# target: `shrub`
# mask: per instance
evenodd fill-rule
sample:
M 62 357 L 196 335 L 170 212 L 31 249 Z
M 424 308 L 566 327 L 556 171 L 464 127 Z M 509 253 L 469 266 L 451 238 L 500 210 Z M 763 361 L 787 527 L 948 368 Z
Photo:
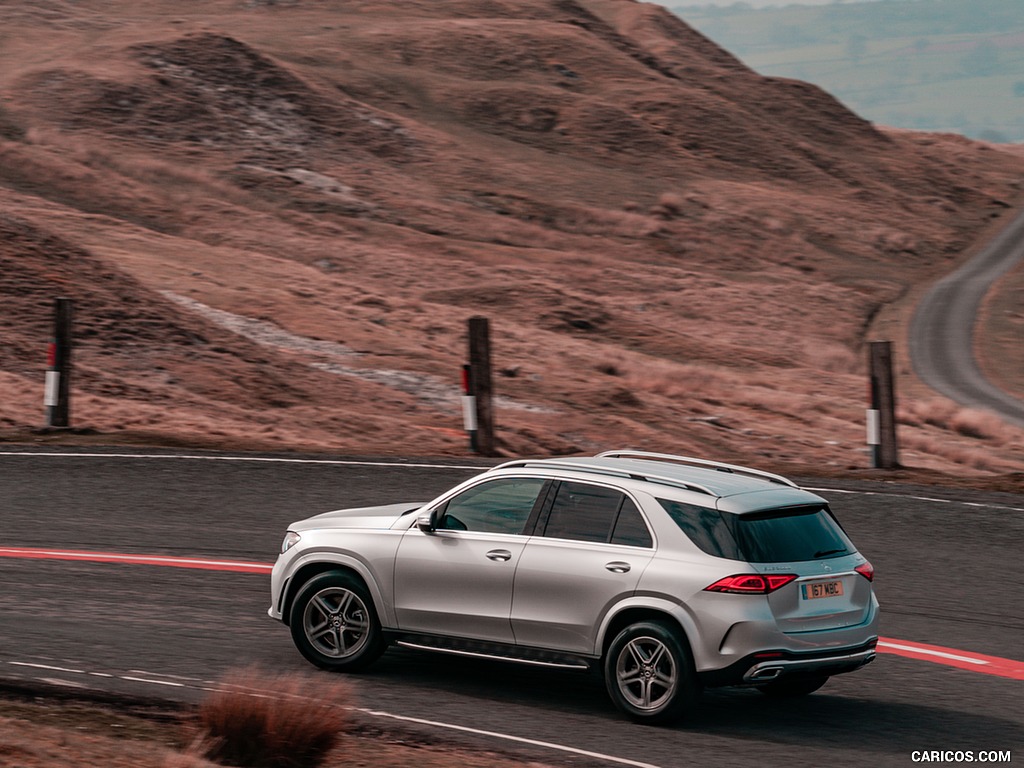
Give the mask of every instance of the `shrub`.
M 198 710 L 196 742 L 202 744 L 206 756 L 213 760 L 235 766 L 258 768 L 316 768 L 337 744 L 341 733 L 349 719 L 349 690 L 342 680 L 325 680 L 323 676 L 289 674 L 269 676 L 251 668 L 232 673 L 224 678 L 219 689 L 208 697 Z

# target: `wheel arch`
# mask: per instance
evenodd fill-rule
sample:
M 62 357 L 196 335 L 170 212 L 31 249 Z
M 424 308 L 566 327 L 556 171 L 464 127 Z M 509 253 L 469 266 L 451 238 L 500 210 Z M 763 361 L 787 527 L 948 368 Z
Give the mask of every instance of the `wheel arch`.
M 339 560 L 311 560 L 300 565 L 289 577 L 285 586 L 281 609 L 283 622 L 290 626 L 290 615 L 295 596 L 308 581 L 322 574 L 332 572 L 345 573 L 359 580 L 365 587 L 374 603 L 374 607 L 383 624 L 386 623 L 389 616 L 376 583 L 364 569 L 353 563 Z
M 664 624 L 677 631 L 680 639 L 685 645 L 690 655 L 691 664 L 694 660 L 694 646 L 691 633 L 696 629 L 677 605 L 669 604 L 652 606 L 649 602 L 642 605 L 624 605 L 606 617 L 601 633 L 598 651 L 603 660 L 614 638 L 626 627 L 639 622 L 652 621 Z

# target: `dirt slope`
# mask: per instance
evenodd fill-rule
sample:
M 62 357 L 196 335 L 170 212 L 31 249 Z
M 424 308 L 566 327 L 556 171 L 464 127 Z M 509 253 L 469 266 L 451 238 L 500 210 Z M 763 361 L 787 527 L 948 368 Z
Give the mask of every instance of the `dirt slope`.
M 458 454 L 465 451 L 457 391 L 468 317 L 482 313 L 492 320 L 501 446 L 514 454 L 587 451 L 627 445 L 769 464 L 863 467 L 864 345 L 877 314 L 950 266 L 1020 195 L 1024 158 L 955 137 L 885 131 L 864 121 L 813 85 L 760 77 L 660 7 L 626 0 L 491 0 L 359 2 L 331 0 L 177 2 L 0 0 L 0 389 L 0 431 L 21 440 L 42 422 L 41 385 L 53 296 L 77 299 L 74 422 L 118 439 L 368 453 Z M 966 413 L 917 389 L 901 360 L 903 462 L 957 473 L 1019 469 L 1024 436 L 983 414 Z

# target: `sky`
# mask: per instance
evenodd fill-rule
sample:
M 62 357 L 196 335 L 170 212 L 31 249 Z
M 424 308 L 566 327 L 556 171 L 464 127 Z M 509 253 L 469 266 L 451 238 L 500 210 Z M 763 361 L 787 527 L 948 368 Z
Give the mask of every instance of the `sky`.
M 709 5 L 723 7 L 731 6 L 738 2 L 742 2 L 754 8 L 768 7 L 772 6 L 776 7 L 790 5 L 826 5 L 835 2 L 868 2 L 873 0 L 656 0 L 656 4 L 662 5 L 669 8 L 678 7 L 703 6 Z

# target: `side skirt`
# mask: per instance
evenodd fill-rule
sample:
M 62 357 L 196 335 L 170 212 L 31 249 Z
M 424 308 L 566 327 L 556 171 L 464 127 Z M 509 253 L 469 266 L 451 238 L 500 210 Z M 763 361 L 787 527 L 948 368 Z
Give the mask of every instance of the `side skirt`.
M 593 668 L 598 660 L 586 657 L 518 646 L 431 635 L 408 634 L 387 632 L 389 642 L 394 645 L 419 651 L 435 652 L 474 658 L 503 661 L 542 667 L 585 671 Z

